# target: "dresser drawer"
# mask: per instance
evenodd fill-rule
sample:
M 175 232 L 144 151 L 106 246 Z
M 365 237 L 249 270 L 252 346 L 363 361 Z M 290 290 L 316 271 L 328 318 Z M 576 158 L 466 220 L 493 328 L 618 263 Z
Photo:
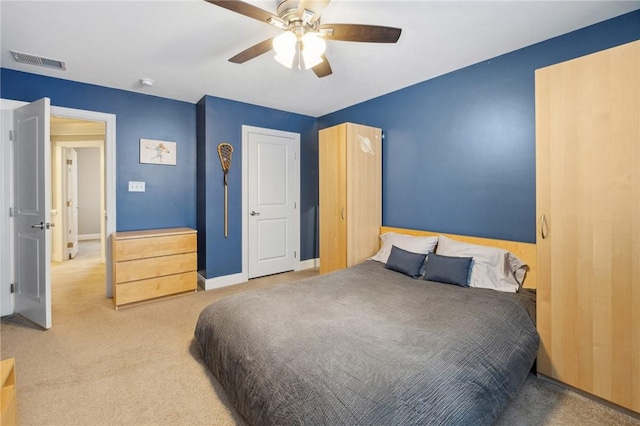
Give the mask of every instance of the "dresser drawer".
M 197 287 L 197 273 L 194 271 L 184 273 L 118 284 L 116 284 L 116 290 L 114 293 L 114 302 L 117 306 L 149 299 L 190 291 L 195 291 Z
M 114 277 L 116 284 L 132 281 L 157 277 L 193 271 L 197 269 L 197 254 L 193 252 L 175 255 L 155 257 L 118 262 L 114 266 Z
M 114 257 L 119 262 L 135 259 L 163 256 L 178 254 L 182 253 L 195 252 L 197 248 L 197 242 L 195 233 L 191 234 L 159 236 L 140 238 L 116 240 L 113 245 Z

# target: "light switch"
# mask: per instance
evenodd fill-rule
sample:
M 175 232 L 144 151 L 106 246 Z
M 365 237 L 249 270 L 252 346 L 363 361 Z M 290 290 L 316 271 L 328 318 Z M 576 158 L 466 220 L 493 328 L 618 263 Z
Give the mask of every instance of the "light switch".
M 129 192 L 145 192 L 145 182 L 143 181 L 129 181 Z

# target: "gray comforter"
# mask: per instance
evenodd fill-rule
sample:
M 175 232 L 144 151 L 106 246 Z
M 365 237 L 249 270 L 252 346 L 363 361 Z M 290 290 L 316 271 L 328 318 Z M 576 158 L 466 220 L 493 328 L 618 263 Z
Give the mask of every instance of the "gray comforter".
M 466 288 L 414 279 L 386 269 L 379 263 L 369 261 L 345 270 L 261 291 L 247 292 L 217 302 L 202 310 L 194 333 L 206 364 L 224 387 L 232 403 L 248 422 L 255 425 L 398 425 L 402 424 L 477 425 L 492 424 L 524 380 L 536 357 L 538 337 L 531 314 L 535 309 L 533 298 L 527 291 L 513 294 L 483 289 Z

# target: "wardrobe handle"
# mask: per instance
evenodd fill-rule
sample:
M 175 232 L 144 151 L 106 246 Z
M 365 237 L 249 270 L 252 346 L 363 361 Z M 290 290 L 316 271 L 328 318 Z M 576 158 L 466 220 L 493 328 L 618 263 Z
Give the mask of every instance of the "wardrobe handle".
M 341 217 L 343 221 L 345 219 L 344 212 L 344 206 L 341 210 Z
M 546 220 L 546 216 L 544 214 L 541 216 L 540 227 L 540 232 L 542 239 L 546 239 L 548 236 L 548 225 Z

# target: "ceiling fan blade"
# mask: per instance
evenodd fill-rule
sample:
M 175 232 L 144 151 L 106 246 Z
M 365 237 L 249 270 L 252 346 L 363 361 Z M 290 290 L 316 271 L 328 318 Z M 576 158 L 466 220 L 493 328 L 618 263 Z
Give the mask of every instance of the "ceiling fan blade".
M 400 36 L 402 30 L 398 28 L 371 25 L 353 24 L 321 24 L 318 31 L 325 36 L 323 37 L 328 40 L 380 43 L 396 43 Z
M 319 64 L 312 68 L 313 72 L 320 78 L 325 77 L 332 74 L 332 70 L 328 60 L 325 55 L 322 55 L 322 57 L 323 61 Z
M 239 0 L 223 0 L 219 1 L 215 0 L 204 0 L 210 3 L 243 15 L 263 22 L 268 23 L 275 21 L 281 22 L 280 18 L 262 9 Z
M 229 62 L 241 64 L 257 57 L 272 50 L 273 46 L 273 38 L 270 38 L 250 47 L 229 59 Z
M 301 19 L 303 17 L 303 13 L 307 10 L 314 12 L 313 16 L 309 19 L 308 23 L 312 23 L 316 21 L 320 18 L 331 1 L 332 0 L 300 0 L 298 7 L 298 15 Z

